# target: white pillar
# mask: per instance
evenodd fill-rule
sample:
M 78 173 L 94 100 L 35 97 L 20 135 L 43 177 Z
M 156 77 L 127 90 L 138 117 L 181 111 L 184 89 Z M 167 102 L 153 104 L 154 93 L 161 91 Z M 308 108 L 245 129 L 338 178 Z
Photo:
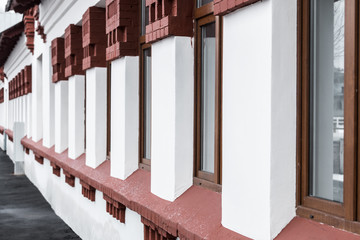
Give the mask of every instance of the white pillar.
M 48 51 L 44 51 L 44 59 L 48 59 L 48 61 L 43 61 L 43 84 L 42 88 L 43 94 L 43 132 L 43 146 L 49 148 L 53 146 L 55 142 L 55 118 L 54 120 L 55 114 L 54 89 L 54 85 L 52 82 L 51 63 L 51 59 L 49 55 L 50 49 L 46 50 Z
M 86 165 L 95 168 L 99 165 L 106 160 L 106 142 L 107 110 L 107 68 L 93 68 L 86 71 L 86 139 Z
M 68 81 L 60 81 L 55 84 L 55 152 L 57 153 L 61 153 L 68 148 Z
M 26 97 L 26 119 L 27 117 L 26 126 L 26 134 L 28 138 L 31 138 L 32 136 L 32 93 L 28 93 L 25 97 Z
M 138 169 L 139 155 L 138 156 L 139 150 L 138 146 L 139 142 L 139 61 L 139 57 L 125 57 L 116 60 L 111 63 L 111 176 L 124 180 L 136 170 Z
M 32 67 L 32 122 L 32 140 L 36 142 L 42 139 L 43 137 L 43 128 L 42 101 L 42 58 L 41 55 L 38 59 L 34 59 Z
M 25 130 L 23 122 L 15 122 L 14 125 L 13 130 L 14 128 L 13 135 L 13 147 L 14 153 L 13 151 L 14 161 L 14 174 L 16 175 L 20 174 L 24 174 L 24 152 L 23 147 L 21 143 L 21 139 L 23 138 L 25 134 L 24 130 Z
M 84 116 L 85 106 L 85 77 L 81 75 L 77 75 L 69 77 L 69 109 L 68 107 L 69 113 L 68 112 L 69 121 L 68 119 L 69 127 L 69 145 L 68 158 L 75 159 L 84 153 L 85 140 L 84 124 L 85 114 Z
M 194 117 L 193 113 L 194 99 L 194 50 L 192 46 L 192 39 L 188 37 L 170 37 L 152 45 L 152 94 L 151 133 L 151 192 L 160 197 L 169 201 L 173 201 L 189 188 L 193 182 L 193 121 Z
M 296 119 L 296 0 L 283 1 L 279 0 L 272 0 L 259 2 L 224 16 L 223 41 L 223 108 L 222 171 L 222 225 L 251 239 L 273 239 L 291 220 L 295 215 L 295 203 Z

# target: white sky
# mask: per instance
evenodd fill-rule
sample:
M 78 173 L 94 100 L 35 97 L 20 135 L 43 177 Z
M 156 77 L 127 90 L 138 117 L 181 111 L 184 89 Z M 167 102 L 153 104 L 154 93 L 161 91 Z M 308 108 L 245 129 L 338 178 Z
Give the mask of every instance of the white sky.
M 4 12 L 5 11 L 5 7 L 7 2 L 7 0 L 0 0 L 0 12 Z

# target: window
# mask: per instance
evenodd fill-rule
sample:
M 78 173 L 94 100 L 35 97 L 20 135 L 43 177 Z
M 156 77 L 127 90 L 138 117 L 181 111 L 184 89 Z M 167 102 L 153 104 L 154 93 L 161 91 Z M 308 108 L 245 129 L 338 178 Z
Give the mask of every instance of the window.
M 357 104 L 358 99 L 357 90 L 357 80 L 359 57 L 358 52 L 358 27 L 359 7 L 357 1 L 341 0 L 306 0 L 299 1 L 298 48 L 298 91 L 297 156 L 297 195 L 298 215 L 310 218 L 350 230 L 360 232 L 360 224 L 355 222 L 360 220 L 360 191 L 355 190 L 360 186 L 357 174 L 359 169 L 357 156 L 358 142 L 358 132 Z
M 150 170 L 151 158 L 151 45 L 145 43 L 145 28 L 149 21 L 148 20 L 149 9 L 145 5 L 145 0 L 142 0 L 141 15 L 140 44 L 139 48 L 140 62 L 139 67 L 140 65 L 140 85 L 140 125 L 139 127 L 140 131 L 139 162 L 139 168 Z
M 213 189 L 217 191 L 221 191 L 221 101 L 221 35 L 221 18 L 213 15 L 212 9 L 213 1 L 197 0 L 197 7 L 195 11 L 196 23 L 196 58 L 195 103 L 195 137 L 194 142 L 195 146 L 194 183 L 198 185 L 202 185 Z

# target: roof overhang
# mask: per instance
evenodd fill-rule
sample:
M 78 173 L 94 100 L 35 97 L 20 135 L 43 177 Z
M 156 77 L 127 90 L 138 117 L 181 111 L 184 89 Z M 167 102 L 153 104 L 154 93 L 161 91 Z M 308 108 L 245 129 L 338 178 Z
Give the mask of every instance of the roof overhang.
M 37 5 L 41 3 L 41 0 L 8 0 L 7 3 L 6 7 L 6 11 L 14 10 L 15 12 L 19 13 L 23 13 L 30 8 L 35 7 L 33 6 Z
M 11 53 L 13 49 L 18 41 L 24 30 L 24 24 L 21 20 L 21 22 L 7 29 L 0 33 L 0 66 L 4 65 L 8 57 Z

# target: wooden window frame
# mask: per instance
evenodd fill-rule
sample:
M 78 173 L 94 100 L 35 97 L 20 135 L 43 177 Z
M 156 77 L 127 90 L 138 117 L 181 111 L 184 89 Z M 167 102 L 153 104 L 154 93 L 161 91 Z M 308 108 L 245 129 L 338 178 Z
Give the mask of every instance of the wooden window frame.
M 107 135 L 106 154 L 106 160 L 111 160 L 111 62 L 107 62 L 106 64 L 107 72 L 107 124 Z
M 149 49 L 151 53 L 151 44 L 145 42 L 145 35 L 141 35 L 141 31 L 142 24 L 139 24 L 140 31 L 139 44 L 139 168 L 142 169 L 149 171 L 151 170 L 151 159 L 144 158 L 144 150 L 145 152 L 144 146 L 145 142 L 144 115 L 144 50 Z M 142 1 L 139 1 L 140 6 L 139 9 L 139 22 L 142 23 Z M 145 8 L 146 10 L 146 6 L 144 6 Z
M 298 4 L 297 69 L 297 153 L 296 157 L 297 165 L 297 180 L 296 193 L 297 215 L 307 218 L 313 219 L 333 226 L 355 232 L 360 233 L 360 212 L 360 180 L 357 175 L 360 174 L 360 166 L 358 162 L 360 151 L 358 152 L 360 132 L 358 126 L 358 122 L 360 118 L 358 110 L 359 102 L 357 91 L 359 84 L 358 74 L 359 64 L 359 29 L 360 23 L 359 14 L 360 10 L 358 0 L 345 0 L 345 28 L 344 32 L 345 36 L 344 93 L 344 180 L 343 188 L 344 192 L 343 204 L 309 196 L 309 175 L 310 121 L 310 26 L 311 11 L 310 13 L 310 0 L 298 0 Z
M 194 96 L 195 103 L 194 106 L 194 184 L 202 186 L 221 193 L 222 165 L 222 104 L 222 17 L 213 15 L 213 2 L 207 4 L 201 7 L 197 8 L 196 4 L 197 4 L 195 0 L 195 14 L 194 12 L 195 19 L 195 73 Z M 200 170 L 201 164 L 201 86 L 201 67 L 202 60 L 201 51 L 202 47 L 201 42 L 201 27 L 205 25 L 214 22 L 215 24 L 216 47 L 215 56 L 215 126 L 214 133 L 215 131 L 214 150 L 214 173 L 205 172 Z

